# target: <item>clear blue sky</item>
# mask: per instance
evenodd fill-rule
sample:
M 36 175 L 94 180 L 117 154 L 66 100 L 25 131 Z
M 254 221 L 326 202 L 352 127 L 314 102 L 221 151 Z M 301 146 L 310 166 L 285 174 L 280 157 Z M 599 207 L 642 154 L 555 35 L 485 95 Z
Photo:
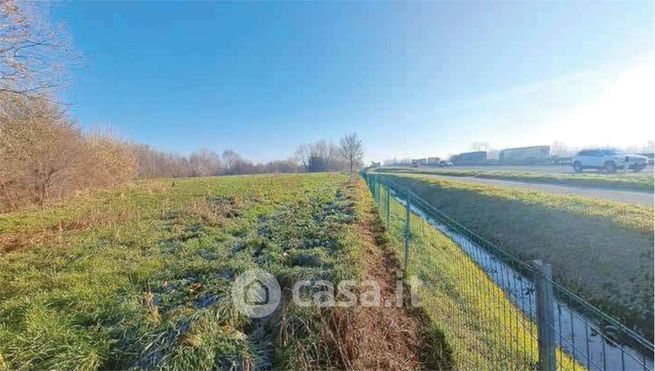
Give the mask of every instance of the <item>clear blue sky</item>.
M 255 162 L 288 157 L 298 144 L 321 139 L 337 140 L 344 132 L 357 131 L 365 142 L 368 160 L 407 156 L 443 155 L 468 149 L 472 141 L 488 142 L 496 148 L 517 145 L 548 144 L 555 139 L 576 145 L 611 140 L 613 136 L 584 138 L 585 131 L 606 131 L 612 123 L 598 124 L 588 111 L 639 84 L 651 70 L 653 58 L 653 1 L 580 2 L 421 2 L 399 3 L 229 2 L 77 2 L 48 4 L 51 19 L 66 22 L 77 50 L 85 56 L 84 65 L 72 71 L 72 84 L 63 92 L 74 116 L 84 126 L 112 125 L 122 135 L 164 150 L 187 153 L 203 145 L 219 152 L 230 147 Z M 652 138 L 651 133 L 635 137 L 635 145 Z M 621 85 L 627 72 L 629 81 Z M 641 123 L 634 130 L 645 129 Z M 581 125 L 571 132 L 570 126 Z

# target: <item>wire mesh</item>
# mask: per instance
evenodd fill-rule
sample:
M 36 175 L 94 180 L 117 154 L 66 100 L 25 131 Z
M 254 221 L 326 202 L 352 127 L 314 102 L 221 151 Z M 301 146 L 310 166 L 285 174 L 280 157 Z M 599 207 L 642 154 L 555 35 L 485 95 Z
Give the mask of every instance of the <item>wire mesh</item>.
M 523 261 L 505 249 L 492 243 L 446 215 L 427 201 L 393 180 L 391 176 L 363 173 L 388 229 L 391 229 L 393 202 L 405 209 L 403 235 L 405 248 L 404 261 L 406 267 L 411 261 L 410 249 L 422 247 L 411 245 L 412 236 L 418 233 L 424 234 L 425 225 L 433 227 L 453 241 L 460 249 L 451 255 L 453 274 L 470 288 L 466 300 L 462 300 L 459 310 L 465 313 L 475 313 L 474 319 L 457 318 L 461 325 L 473 321 L 483 340 L 502 345 L 504 349 L 497 349 L 481 357 L 487 362 L 468 363 L 465 359 L 462 364 L 477 368 L 488 368 L 491 364 L 511 369 L 544 368 L 539 362 L 539 349 L 550 349 L 540 344 L 538 323 L 552 332 L 554 364 L 556 369 L 623 370 L 653 370 L 653 344 L 549 277 L 545 279 L 553 292 L 546 299 L 552 314 L 552 319 L 543 324 L 544 314 L 537 311 L 537 292 L 534 278 L 540 276 L 534 265 Z M 410 223 L 411 216 L 422 219 L 423 223 Z M 474 349 L 477 344 L 462 344 L 463 347 Z

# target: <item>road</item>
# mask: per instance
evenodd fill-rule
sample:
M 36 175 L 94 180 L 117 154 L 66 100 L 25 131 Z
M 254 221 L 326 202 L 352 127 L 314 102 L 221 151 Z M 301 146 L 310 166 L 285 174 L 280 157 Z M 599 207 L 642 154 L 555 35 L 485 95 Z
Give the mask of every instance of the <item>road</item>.
M 531 172 L 544 173 L 565 174 L 563 173 L 575 174 L 571 166 L 569 165 L 524 165 L 500 165 L 496 166 L 457 166 L 450 168 L 444 168 L 447 170 L 465 170 L 474 171 L 480 170 L 489 171 L 510 171 Z M 654 173 L 654 168 L 652 165 L 637 173 L 629 172 L 629 176 L 648 176 L 653 177 Z M 595 174 L 593 173 L 607 174 L 593 170 L 585 170 L 584 173 Z
M 514 181 L 493 179 L 453 176 L 449 176 L 434 174 L 423 174 L 454 181 L 481 184 L 485 184 L 506 187 L 525 189 L 554 194 L 574 195 L 592 198 L 596 198 L 625 203 L 649 206 L 653 206 L 654 195 L 651 193 L 630 191 L 601 189 L 575 186 L 565 186 Z

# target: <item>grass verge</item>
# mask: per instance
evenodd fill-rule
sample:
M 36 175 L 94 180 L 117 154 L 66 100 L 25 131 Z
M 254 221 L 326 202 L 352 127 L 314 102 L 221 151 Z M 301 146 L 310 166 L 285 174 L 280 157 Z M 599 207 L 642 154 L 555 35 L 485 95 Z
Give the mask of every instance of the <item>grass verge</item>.
M 598 173 L 569 174 L 542 172 L 534 172 L 503 170 L 477 170 L 455 169 L 379 169 L 378 172 L 389 173 L 432 174 L 449 176 L 470 177 L 505 180 L 509 180 L 522 182 L 584 187 L 627 190 L 654 193 L 654 180 L 652 176 L 646 176 L 629 173 L 606 174 Z
M 409 282 L 418 277 L 420 284 L 414 283 L 419 295 L 420 310 L 430 321 L 434 333 L 442 337 L 442 343 L 448 346 L 440 349 L 451 359 L 451 369 L 536 369 L 538 360 L 536 325 L 525 316 L 493 281 L 452 241 L 416 214 L 410 214 L 412 228 L 409 261 L 406 277 Z M 403 254 L 405 207 L 391 197 L 388 237 L 397 254 Z M 558 369 L 573 369 L 573 361 L 559 350 L 557 354 Z
M 395 181 L 410 189 L 431 204 L 484 238 L 510 251 L 524 261 L 542 259 L 552 264 L 556 279 L 601 309 L 633 327 L 650 339 L 653 335 L 653 209 L 641 206 L 591 200 L 579 197 L 550 195 L 544 193 L 448 181 L 420 175 L 403 175 L 395 177 Z

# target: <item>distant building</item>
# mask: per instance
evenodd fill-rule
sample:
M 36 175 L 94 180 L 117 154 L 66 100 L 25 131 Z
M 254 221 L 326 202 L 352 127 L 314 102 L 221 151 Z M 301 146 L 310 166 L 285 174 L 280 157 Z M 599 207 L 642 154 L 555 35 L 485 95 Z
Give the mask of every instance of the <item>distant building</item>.
M 499 161 L 525 161 L 542 160 L 550 158 L 550 146 L 532 146 L 530 147 L 525 147 L 504 149 L 500 151 L 499 156 Z
M 423 166 L 427 165 L 427 160 L 426 158 L 422 158 L 420 159 L 412 159 L 411 162 L 412 167 L 416 167 Z
M 438 157 L 428 157 L 427 162 L 427 166 L 438 166 L 440 162 L 440 158 Z
M 487 151 L 476 151 L 472 152 L 461 153 L 457 155 L 453 155 L 450 160 L 455 163 L 478 162 L 485 162 L 487 155 Z

